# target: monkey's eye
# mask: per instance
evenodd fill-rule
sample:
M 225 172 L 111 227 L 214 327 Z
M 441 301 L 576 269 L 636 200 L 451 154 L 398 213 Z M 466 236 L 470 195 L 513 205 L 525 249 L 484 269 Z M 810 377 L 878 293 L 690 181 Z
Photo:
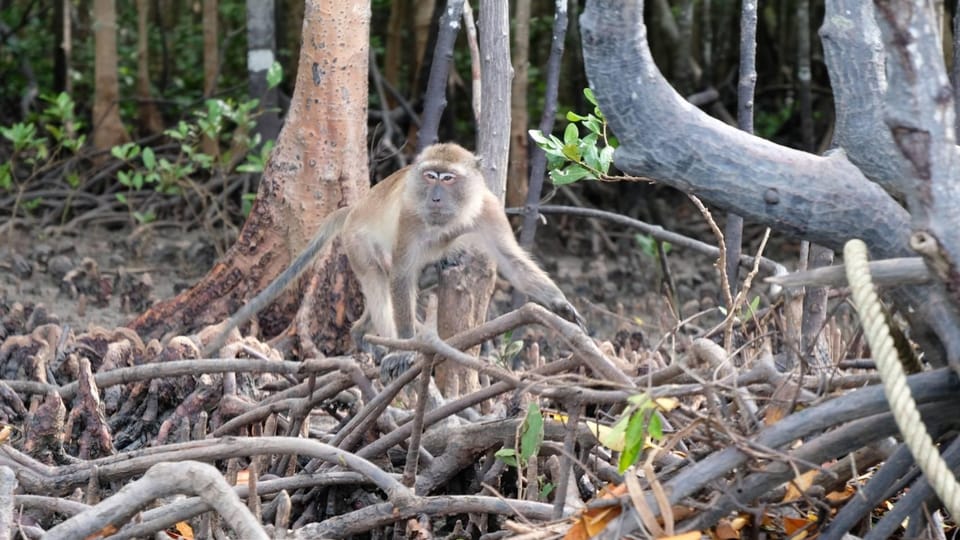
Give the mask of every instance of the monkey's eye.
M 445 173 L 440 173 L 439 178 L 441 182 L 446 183 L 452 183 L 456 178 L 456 174 L 448 172 L 443 172 Z
M 439 178 L 439 176 L 437 172 L 430 170 L 423 172 L 423 178 L 431 182 L 436 182 Z

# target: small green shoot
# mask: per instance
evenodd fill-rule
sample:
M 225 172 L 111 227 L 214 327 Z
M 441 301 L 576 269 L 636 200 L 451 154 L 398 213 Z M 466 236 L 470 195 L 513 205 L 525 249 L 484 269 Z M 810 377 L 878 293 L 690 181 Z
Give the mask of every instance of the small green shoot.
M 599 436 L 600 443 L 612 449 L 617 449 L 621 451 L 617 469 L 622 473 L 637 461 L 648 439 L 659 441 L 663 439 L 662 420 L 659 412 L 669 410 L 676 406 L 676 402 L 668 399 L 651 400 L 645 393 L 635 395 L 628 398 L 629 406 L 614 425 L 606 432 Z

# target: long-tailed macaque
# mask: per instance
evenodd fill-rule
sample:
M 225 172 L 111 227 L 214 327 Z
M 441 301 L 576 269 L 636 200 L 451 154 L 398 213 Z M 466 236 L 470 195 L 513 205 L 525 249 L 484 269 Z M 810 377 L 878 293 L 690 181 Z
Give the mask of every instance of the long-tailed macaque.
M 204 350 L 204 356 L 210 356 L 222 347 L 228 333 L 272 302 L 310 263 L 321 250 L 338 234 L 365 296 L 365 311 L 350 331 L 359 348 L 363 336 L 370 331 L 384 337 L 412 338 L 415 332 L 417 283 L 420 272 L 426 264 L 438 260 L 458 244 L 468 240 L 493 256 L 501 273 L 517 288 L 542 305 L 569 320 L 582 324 L 581 317 L 548 275 L 536 265 L 518 244 L 498 200 L 486 186 L 475 155 L 456 144 L 435 144 L 423 150 L 413 164 L 396 172 L 372 188 L 364 198 L 351 207 L 336 210 L 322 223 L 318 232 L 305 249 L 279 277 L 228 320 L 223 330 Z

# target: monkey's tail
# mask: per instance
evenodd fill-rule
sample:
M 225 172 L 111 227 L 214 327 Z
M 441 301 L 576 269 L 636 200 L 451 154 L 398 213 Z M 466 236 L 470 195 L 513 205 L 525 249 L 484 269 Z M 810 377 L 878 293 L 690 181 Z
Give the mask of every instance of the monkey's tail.
M 250 300 L 236 313 L 230 318 L 214 339 L 203 348 L 202 357 L 207 358 L 217 353 L 224 345 L 231 331 L 249 320 L 275 300 L 311 263 L 327 244 L 340 233 L 349 213 L 349 208 L 339 208 L 328 216 L 321 225 L 318 231 L 307 246 L 285 270 L 254 298 Z

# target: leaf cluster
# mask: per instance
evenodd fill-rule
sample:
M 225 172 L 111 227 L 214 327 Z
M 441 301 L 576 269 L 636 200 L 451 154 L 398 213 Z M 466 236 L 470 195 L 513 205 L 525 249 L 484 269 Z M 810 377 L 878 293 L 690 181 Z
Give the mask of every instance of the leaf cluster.
M 570 111 L 565 115 L 569 122 L 564 131 L 562 140 L 553 134 L 545 135 L 539 130 L 530 130 L 529 134 L 534 141 L 546 154 L 550 178 L 555 185 L 569 184 L 582 180 L 601 180 L 607 177 L 613 161 L 614 150 L 619 144 L 614 136 L 608 133 L 606 120 L 599 108 L 595 97 L 591 89 L 585 88 L 584 95 L 589 102 L 594 105 L 593 112 L 583 115 Z M 587 134 L 581 138 L 581 127 L 586 130 Z

